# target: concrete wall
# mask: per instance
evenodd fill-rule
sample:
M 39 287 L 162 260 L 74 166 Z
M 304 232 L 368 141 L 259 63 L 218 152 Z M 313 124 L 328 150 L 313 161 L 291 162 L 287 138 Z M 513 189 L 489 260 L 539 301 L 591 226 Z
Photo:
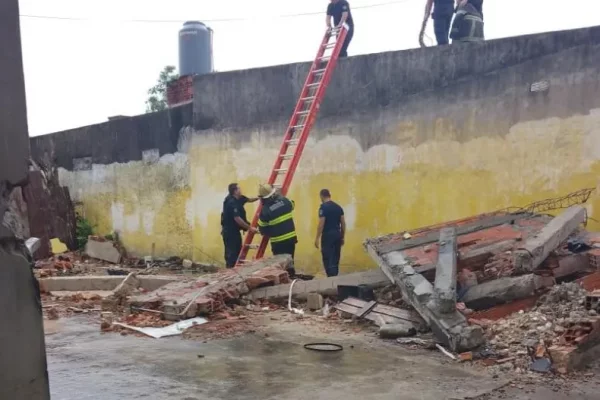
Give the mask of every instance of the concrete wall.
M 294 180 L 290 196 L 297 201 L 296 220 L 300 236 L 297 264 L 311 273 L 320 271 L 320 256 L 313 246 L 319 190 L 327 186 L 345 210 L 349 231 L 342 262 L 347 271 L 372 266 L 360 245 L 364 238 L 538 200 L 597 185 L 597 174 L 600 170 L 600 99 L 597 95 L 600 75 L 600 27 L 492 41 L 476 44 L 376 54 L 349 58 L 340 62 Z M 222 244 L 219 235 L 220 208 L 228 182 L 237 181 L 252 195 L 267 176 L 279 148 L 281 139 L 309 65 L 295 64 L 269 68 L 228 72 L 200 77 L 195 80 L 194 126 L 180 132 L 176 154 L 165 154 L 154 164 L 136 160 L 94 165 L 90 171 L 74 171 L 64 162 L 60 183 L 68 185 L 101 231 L 122 230 L 126 246 L 136 254 L 148 254 L 154 242 L 158 253 L 190 255 L 199 260 L 222 260 Z M 47 147 L 61 133 L 32 140 L 34 150 Z M 549 81 L 549 91 L 530 92 L 532 83 Z M 600 201 L 595 196 L 590 204 L 591 217 Z
M 0 38 L 2 51 L 0 57 L 0 160 L 0 321 L 0 399 L 29 400 L 49 400 L 49 392 L 39 288 L 32 272 L 32 261 L 23 243 L 23 236 L 28 228 L 26 207 L 23 202 L 21 187 L 27 180 L 29 151 L 19 24 L 18 0 L 0 1 Z

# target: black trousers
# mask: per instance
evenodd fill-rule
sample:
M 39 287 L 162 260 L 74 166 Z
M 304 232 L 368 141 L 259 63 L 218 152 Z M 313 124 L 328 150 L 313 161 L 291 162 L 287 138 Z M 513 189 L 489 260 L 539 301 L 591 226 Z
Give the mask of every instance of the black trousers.
M 291 240 L 287 240 L 281 242 L 271 243 L 271 248 L 273 255 L 288 254 L 292 256 L 292 260 L 294 259 L 295 250 L 296 244 L 296 238 Z M 295 270 L 294 265 L 292 261 L 292 266 L 287 270 L 291 278 L 295 276 Z
M 435 15 L 433 19 L 434 21 L 434 31 L 436 39 L 438 45 L 449 45 L 449 37 L 453 15 L 454 14 L 448 13 L 441 15 Z
M 339 265 L 341 254 L 341 233 L 336 231 L 324 232 L 321 238 L 321 247 L 323 266 L 328 277 L 337 276 L 339 272 Z
M 232 268 L 236 265 L 237 259 L 239 255 L 242 248 L 242 236 L 240 231 L 223 231 L 222 233 L 224 245 L 224 254 L 226 266 L 228 268 Z
M 344 57 L 348 57 L 348 55 L 347 51 L 350 43 L 353 37 L 354 31 L 354 27 L 351 27 L 348 31 L 345 40 L 341 49 L 339 57 L 343 58 Z

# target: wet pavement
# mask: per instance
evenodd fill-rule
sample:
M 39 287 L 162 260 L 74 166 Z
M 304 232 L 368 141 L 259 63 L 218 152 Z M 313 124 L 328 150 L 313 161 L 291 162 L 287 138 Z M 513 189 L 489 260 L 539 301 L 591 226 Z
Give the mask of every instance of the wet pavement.
M 235 339 L 202 343 L 175 338 L 155 339 L 100 333 L 97 325 L 75 318 L 60 321 L 61 327 L 54 327 L 54 334 L 46 336 L 52 400 L 81 400 L 92 399 L 115 400 L 148 398 L 160 400 L 165 399 L 197 400 L 212 399 L 326 399 L 330 400 L 375 399 L 460 399 L 488 392 L 503 383 L 445 361 L 405 350 L 397 346 L 369 346 L 364 343 L 348 341 L 339 342 L 345 346 L 344 351 L 336 353 L 322 353 L 305 350 L 302 345 L 311 338 L 293 336 L 285 328 L 280 335 L 251 334 Z

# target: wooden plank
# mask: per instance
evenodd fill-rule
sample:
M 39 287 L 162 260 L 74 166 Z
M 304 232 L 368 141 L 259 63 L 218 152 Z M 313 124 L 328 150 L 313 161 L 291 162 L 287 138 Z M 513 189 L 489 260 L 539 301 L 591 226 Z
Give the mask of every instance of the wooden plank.
M 371 301 L 363 306 L 357 313 L 356 316 L 359 318 L 364 318 L 365 316 L 366 315 L 372 311 L 374 307 L 378 304 L 376 301 Z
M 514 221 L 530 217 L 532 215 L 528 213 L 522 213 L 518 214 L 514 214 L 498 216 L 494 216 L 479 220 L 472 223 L 457 227 L 456 228 L 457 237 L 458 236 L 464 235 L 501 225 L 514 222 Z M 400 251 L 436 242 L 439 240 L 439 229 L 426 235 L 404 240 L 400 240 L 396 242 L 383 244 L 379 246 L 375 245 L 377 253 L 381 255 L 396 251 Z
M 345 299 L 344 299 L 343 303 L 351 305 L 355 307 L 362 308 L 369 302 L 352 297 L 349 297 Z

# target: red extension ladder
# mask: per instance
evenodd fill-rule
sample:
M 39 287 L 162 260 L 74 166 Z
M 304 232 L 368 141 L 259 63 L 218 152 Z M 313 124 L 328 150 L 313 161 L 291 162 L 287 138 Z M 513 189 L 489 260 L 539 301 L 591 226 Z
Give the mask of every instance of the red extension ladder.
M 306 142 L 316 118 L 327 87 L 331 78 L 347 33 L 347 26 L 327 30 L 319 47 L 317 55 L 312 65 L 287 129 L 278 155 L 267 183 L 279 190 L 281 194 L 286 195 L 299 162 Z M 263 258 L 268 242 L 268 237 L 262 237 L 260 244 L 253 244 L 255 233 L 250 230 L 245 237 L 244 243 L 237 262 L 237 266 L 243 265 L 249 258 L 249 250 L 257 249 L 255 259 Z M 251 222 L 252 229 L 257 227 L 261 209 L 260 203 Z

